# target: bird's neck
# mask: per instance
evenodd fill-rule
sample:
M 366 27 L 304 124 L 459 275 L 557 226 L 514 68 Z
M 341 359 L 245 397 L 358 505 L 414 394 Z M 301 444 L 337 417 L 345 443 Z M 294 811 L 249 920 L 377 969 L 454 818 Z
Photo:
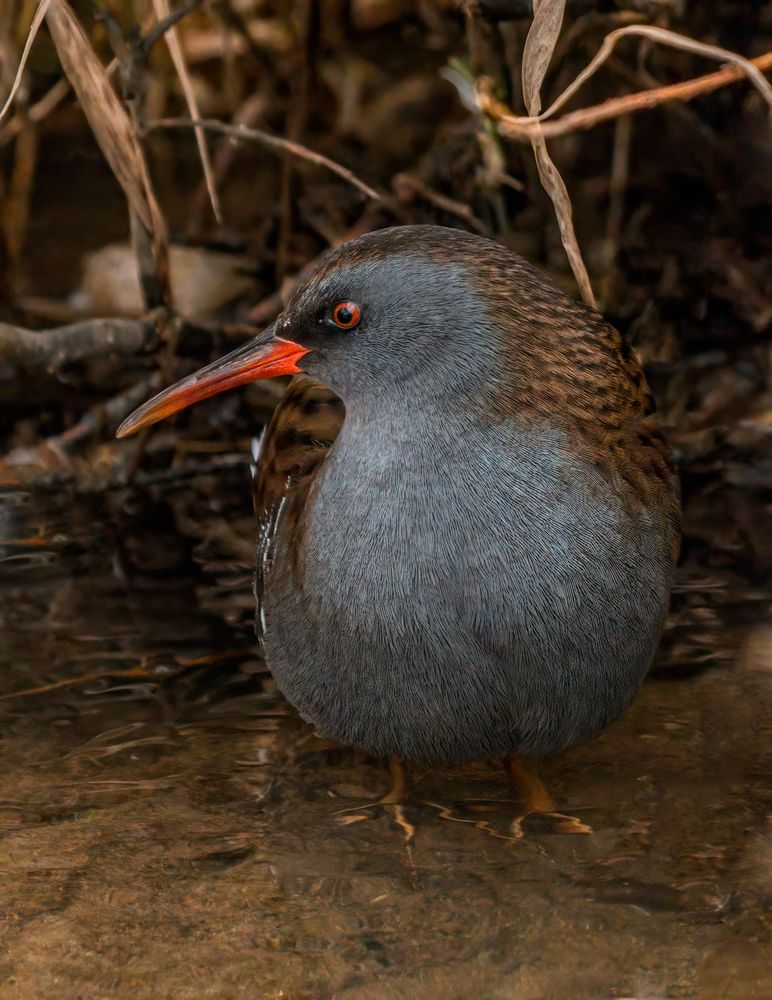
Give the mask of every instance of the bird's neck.
M 556 428 L 541 421 L 509 414 L 504 417 L 493 415 L 496 386 L 476 378 L 438 384 L 432 380 L 419 380 L 397 392 L 353 400 L 346 404 L 346 416 L 336 449 L 349 462 L 382 468 L 423 470 L 428 475 L 443 475 L 459 462 L 469 462 L 470 456 L 482 450 L 494 453 L 502 449 L 515 453 L 541 447 L 539 441 L 545 438 L 556 440 L 564 436 Z
M 363 431 L 372 431 L 387 426 L 402 439 L 454 437 L 464 428 L 478 420 L 484 422 L 497 412 L 501 398 L 509 392 L 504 361 L 492 351 L 487 354 L 477 354 L 473 362 L 453 355 L 446 358 L 436 356 L 422 368 L 411 368 L 402 373 L 399 379 L 386 384 L 375 379 L 369 384 L 359 385 L 351 395 L 342 394 L 346 412 L 346 423 Z

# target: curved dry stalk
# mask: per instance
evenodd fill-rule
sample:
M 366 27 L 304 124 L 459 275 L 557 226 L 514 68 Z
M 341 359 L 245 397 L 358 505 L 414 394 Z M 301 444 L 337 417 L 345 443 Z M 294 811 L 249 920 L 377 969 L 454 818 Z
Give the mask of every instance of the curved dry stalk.
M 622 37 L 633 35 L 644 37 L 668 46 L 707 57 L 734 64 L 740 67 L 770 106 L 772 112 L 772 86 L 753 62 L 736 53 L 718 46 L 712 45 L 666 29 L 648 25 L 630 25 L 611 32 L 605 37 L 598 52 L 588 65 L 552 104 L 549 108 L 538 116 L 540 123 L 548 120 L 588 81 L 607 60 Z
M 111 84 L 107 71 L 95 53 L 80 23 L 66 0 L 53 0 L 48 7 L 46 20 L 61 63 L 103 154 L 108 162 L 133 211 L 151 237 L 157 276 L 162 286 L 168 288 L 168 238 L 165 220 L 155 195 L 136 129 Z
M 10 92 L 5 102 L 0 109 L 0 122 L 4 117 L 11 106 L 20 86 L 31 48 L 41 25 L 45 17 L 52 0 L 41 0 L 32 20 L 19 63 Z
M 200 117 L 198 103 L 177 32 L 176 26 L 171 24 L 164 33 L 164 38 L 176 70 L 192 120 L 196 123 Z M 204 131 L 199 125 L 195 125 L 195 135 L 205 181 L 213 212 L 218 225 L 223 226 L 222 212 L 214 178 L 214 174 Z M 159 21 L 170 17 L 170 9 L 168 0 L 153 0 L 153 5 Z
M 525 43 L 522 70 L 523 97 L 529 114 L 536 124 L 529 134 L 541 183 L 553 203 L 563 245 L 584 302 L 592 308 L 597 308 L 595 298 L 574 230 L 571 203 L 565 184 L 548 151 L 538 118 L 541 106 L 540 89 L 560 32 L 566 0 L 534 0 L 534 18 Z
M 547 137 L 565 134 L 575 128 L 588 127 L 600 121 L 669 100 L 687 100 L 745 76 L 757 89 L 772 111 L 772 85 L 765 79 L 762 70 L 770 67 L 770 54 L 754 59 L 748 59 L 727 49 L 705 43 L 666 29 L 648 25 L 629 25 L 611 32 L 605 37 L 599 50 L 590 62 L 544 112 L 536 113 L 529 107 L 530 116 L 519 116 L 509 113 L 493 113 L 506 123 L 506 133 L 511 137 L 523 136 L 528 138 L 539 131 Z M 724 70 L 680 84 L 674 84 L 613 99 L 595 107 L 574 112 L 555 122 L 550 121 L 553 117 L 607 61 L 620 39 L 630 35 L 636 35 L 685 51 L 730 63 Z M 582 119 L 581 115 L 587 115 L 587 123 Z
M 143 155 L 134 127 L 109 81 L 106 70 L 95 54 L 78 20 L 65 0 L 53 0 L 47 15 L 48 24 L 62 67 L 74 90 L 97 141 L 132 207 L 148 231 L 153 232 L 161 214 L 153 193 Z
M 534 0 L 534 17 L 524 45 L 522 68 L 522 82 L 524 99 L 527 109 L 531 115 L 538 115 L 541 108 L 540 90 L 556 45 L 562 25 L 566 0 Z

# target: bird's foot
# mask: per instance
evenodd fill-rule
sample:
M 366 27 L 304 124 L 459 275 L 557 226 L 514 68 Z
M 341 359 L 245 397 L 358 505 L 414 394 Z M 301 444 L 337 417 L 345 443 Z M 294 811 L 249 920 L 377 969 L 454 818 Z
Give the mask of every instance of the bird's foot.
M 526 767 L 521 757 L 509 757 L 504 762 L 512 784 L 512 799 L 478 799 L 454 802 L 448 805 L 425 799 L 422 804 L 438 812 L 440 819 L 471 826 L 476 830 L 497 839 L 513 842 L 523 839 L 526 834 L 585 835 L 592 833 L 592 828 L 577 818 L 558 811 L 546 787 L 540 778 Z M 406 814 L 405 805 L 408 799 L 407 773 L 404 764 L 392 758 L 390 765 L 392 784 L 388 793 L 378 800 L 341 809 L 334 814 L 338 825 L 347 826 L 388 814 L 396 826 L 400 828 L 408 845 L 413 841 L 417 830 Z M 505 820 L 501 813 L 517 812 L 513 819 Z
M 371 803 L 361 804 L 339 810 L 334 814 L 339 825 L 346 826 L 374 818 L 381 812 L 389 814 L 394 822 L 402 831 L 406 844 L 410 844 L 415 837 L 416 829 L 406 815 L 404 805 L 407 795 L 407 773 L 403 762 L 391 758 L 389 762 L 392 784 L 389 792 L 381 798 Z
M 371 804 L 365 804 L 337 811 L 335 815 L 338 825 L 347 826 L 370 819 L 376 818 L 380 810 L 390 815 L 394 823 L 402 832 L 406 844 L 410 844 L 415 836 L 416 828 L 408 818 L 403 804 L 388 801 L 388 796 Z
M 510 833 L 513 840 L 522 839 L 527 828 L 540 833 L 554 834 L 585 835 L 593 833 L 592 828 L 577 818 L 557 811 L 553 799 L 541 778 L 526 767 L 523 757 L 519 755 L 510 755 L 504 759 L 504 765 L 509 776 L 513 791 L 513 795 L 524 807 L 522 811 L 510 824 Z
M 501 800 L 495 799 L 488 800 L 476 799 L 450 805 L 425 800 L 424 804 L 437 811 L 441 820 L 470 825 L 475 829 L 497 839 L 512 841 L 520 838 L 497 829 L 483 815 L 498 809 L 505 803 Z
M 476 799 L 446 805 L 432 801 L 425 801 L 424 804 L 437 811 L 441 820 L 469 825 L 491 837 L 513 842 L 523 839 L 526 833 L 541 834 L 579 834 L 584 835 L 592 833 L 591 828 L 575 817 L 554 811 L 536 810 L 522 811 L 522 800 L 492 799 L 488 800 Z M 493 819 L 494 814 L 501 816 L 502 811 L 513 806 L 519 809 L 516 817 L 503 824 L 499 819 L 498 828 Z
M 592 833 L 592 828 L 576 817 L 555 811 L 531 811 L 516 817 L 510 824 L 510 831 L 511 839 L 518 840 L 525 836 L 526 828 L 535 833 L 563 835 L 588 835 Z

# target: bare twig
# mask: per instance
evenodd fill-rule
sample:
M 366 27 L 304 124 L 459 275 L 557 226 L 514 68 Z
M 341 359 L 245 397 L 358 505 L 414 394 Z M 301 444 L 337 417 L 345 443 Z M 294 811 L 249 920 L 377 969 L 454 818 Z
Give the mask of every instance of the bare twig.
M 154 339 L 157 318 L 153 313 L 141 319 L 93 319 L 43 331 L 33 331 L 0 322 L 0 358 L 29 372 L 40 371 L 54 372 L 67 364 L 112 354 L 127 356 L 150 347 Z
M 162 383 L 161 373 L 156 371 L 128 389 L 86 411 L 77 423 L 62 433 L 46 439 L 32 448 L 18 448 L 10 452 L 0 464 L 0 473 L 16 466 L 33 465 L 56 465 L 66 467 L 69 463 L 68 452 L 79 444 L 105 431 L 113 433 L 119 424 L 144 400 L 159 390 Z
M 207 131 L 216 132 L 238 139 L 254 141 L 275 152 L 282 154 L 289 154 L 326 169 L 356 188 L 372 200 L 383 201 L 383 195 L 358 178 L 352 171 L 333 160 L 298 143 L 272 135 L 264 131 L 242 125 L 230 124 L 211 119 L 201 119 L 194 122 L 189 119 L 169 118 L 149 122 L 146 127 L 146 132 L 158 129 L 189 129 L 195 125 Z
M 216 186 L 222 187 L 238 150 L 238 146 L 227 138 L 222 138 L 219 143 L 214 155 L 214 162 L 213 166 Z M 232 124 L 252 126 L 266 110 L 266 98 L 260 94 L 252 94 L 234 115 Z M 198 186 L 190 211 L 187 232 L 188 237 L 198 233 L 202 227 L 207 203 L 205 186 Z
M 303 281 L 307 280 L 316 270 L 327 251 L 325 250 L 315 258 L 308 261 L 298 273 L 290 277 L 286 278 L 281 288 L 254 305 L 247 315 L 248 322 L 261 326 L 274 318 L 280 311 L 294 290 Z M 368 232 L 372 231 L 374 224 L 370 216 L 370 212 L 366 209 L 354 225 L 339 237 L 331 246 L 338 246 Z
M 672 101 L 690 101 L 702 95 L 747 78 L 746 70 L 734 64 L 717 71 L 686 81 L 645 90 L 610 99 L 600 104 L 568 113 L 557 119 L 540 123 L 542 135 L 547 139 L 590 128 L 624 115 L 650 109 Z M 530 119 L 517 116 L 483 96 L 482 100 L 484 110 L 493 117 L 497 118 L 500 132 L 508 138 L 528 142 L 534 125 Z M 749 61 L 760 71 L 772 70 L 772 51 Z
M 12 171 L 4 206 L 4 217 L 2 221 L 4 232 L 9 271 L 11 276 L 11 287 L 15 286 L 14 279 L 25 241 L 29 218 L 30 205 L 38 156 L 39 138 L 37 127 L 27 120 L 26 125 L 20 132 L 15 142 Z M 24 120 L 26 110 L 23 106 L 19 115 Z
M 188 0 L 178 8 L 169 12 L 164 16 L 149 30 L 143 36 L 140 43 L 143 52 L 146 56 L 157 42 L 182 19 L 202 5 L 205 0 Z
M 631 116 L 622 116 L 616 121 L 609 190 L 609 206 L 604 244 L 604 272 L 601 283 L 601 295 L 604 300 L 608 301 L 614 264 L 616 260 L 622 231 L 625 195 L 628 181 L 632 130 Z

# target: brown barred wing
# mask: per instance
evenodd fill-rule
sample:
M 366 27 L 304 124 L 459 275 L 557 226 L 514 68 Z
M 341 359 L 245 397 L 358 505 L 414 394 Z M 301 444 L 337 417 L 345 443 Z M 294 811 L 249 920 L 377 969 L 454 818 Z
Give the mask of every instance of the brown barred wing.
M 263 623 L 263 595 L 267 576 L 272 567 L 277 533 L 283 532 L 289 541 L 287 550 L 293 572 L 297 572 L 297 558 L 300 542 L 300 519 L 311 484 L 339 433 L 345 414 L 342 402 L 330 389 L 306 377 L 301 376 L 293 379 L 275 411 L 262 436 L 258 453 L 253 493 L 258 525 L 257 563 L 255 581 L 257 637 L 262 639 Z

